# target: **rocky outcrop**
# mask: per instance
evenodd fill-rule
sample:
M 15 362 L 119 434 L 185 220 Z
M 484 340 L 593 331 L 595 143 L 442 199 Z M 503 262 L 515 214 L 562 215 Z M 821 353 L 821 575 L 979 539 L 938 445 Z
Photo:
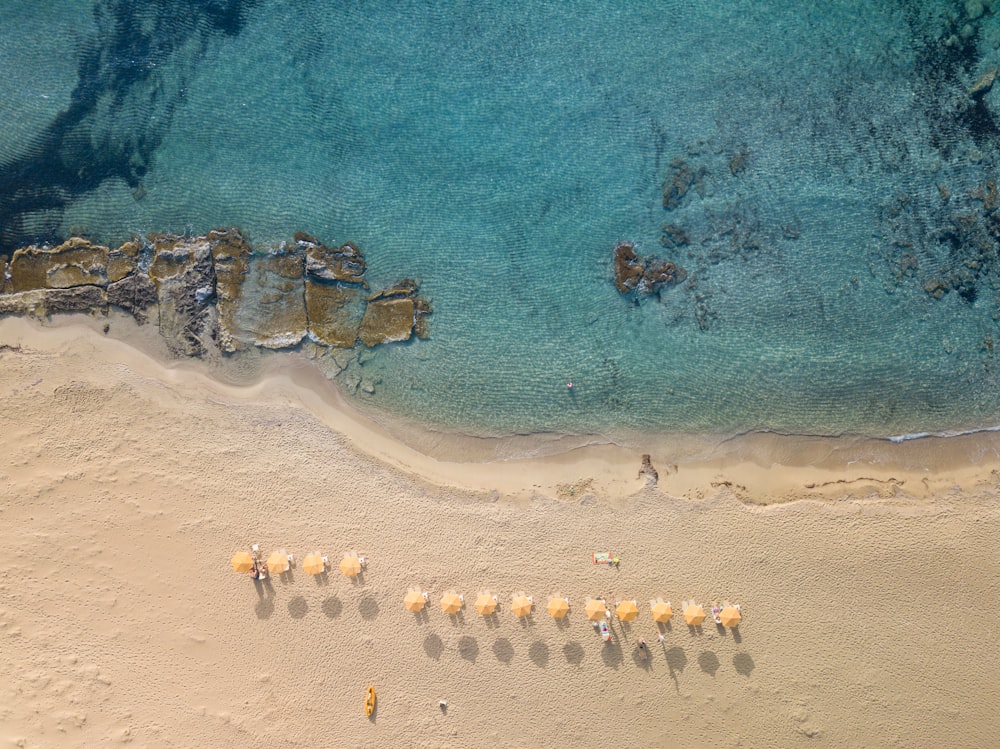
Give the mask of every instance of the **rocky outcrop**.
M 249 340 L 240 326 L 238 320 L 238 312 L 244 284 L 249 268 L 249 262 L 252 250 L 248 241 L 238 229 L 214 229 L 207 234 L 215 271 L 216 286 L 215 290 L 218 321 L 217 343 L 222 351 L 230 353 L 243 349 L 249 344 Z
M 13 293 L 37 289 L 63 289 L 86 285 L 103 286 L 108 282 L 107 271 L 109 251 L 107 247 L 92 244 L 87 239 L 73 238 L 56 247 L 33 246 L 17 249 L 11 258 L 9 270 L 10 278 L 7 291 Z
M 62 312 L 107 313 L 109 304 L 127 311 L 143 324 L 153 314 L 170 351 L 181 356 L 202 356 L 214 340 L 220 352 L 231 353 L 254 346 L 278 349 L 296 346 L 305 338 L 324 347 L 351 348 L 361 342 L 368 346 L 429 336 L 430 303 L 417 295 L 417 283 L 408 279 L 369 296 L 364 256 L 352 242 L 331 248 L 305 233 L 296 233 L 295 243 L 257 252 L 238 229 L 216 229 L 198 237 L 154 233 L 144 239 L 136 238 L 112 250 L 76 237 L 54 248 L 33 246 L 17 250 L 11 262 L 0 256 L 0 314 L 44 316 Z
M 107 314 L 108 301 L 104 289 L 90 284 L 71 288 L 36 289 L 14 293 L 0 294 L 0 315 L 19 315 L 43 318 L 54 314 L 75 313 Z
M 684 269 L 669 261 L 662 261 L 652 257 L 645 259 L 636 254 L 632 243 L 622 242 L 615 247 L 614 260 L 615 283 L 618 290 L 622 293 L 636 292 L 640 294 L 655 293 L 665 286 L 681 283 L 687 277 Z
M 240 320 L 242 327 L 250 331 L 252 343 L 258 346 L 274 349 L 288 348 L 299 344 L 307 333 L 307 324 L 303 280 L 304 265 L 302 251 L 296 246 L 283 246 L 267 252 L 254 254 L 250 259 L 249 277 L 243 287 Z
M 296 233 L 296 242 L 305 254 L 305 270 L 308 277 L 315 279 L 361 285 L 367 289 L 367 284 L 364 279 L 366 268 L 365 260 L 360 250 L 353 243 L 346 243 L 337 249 L 327 247 L 311 236 L 300 233 Z
M 118 281 L 109 284 L 106 291 L 108 303 L 118 307 L 132 314 L 140 325 L 148 321 L 147 309 L 157 303 L 157 288 L 147 275 L 140 273 L 133 273 Z
M 175 235 L 150 235 L 153 248 L 153 256 L 148 275 L 156 286 L 160 330 L 170 350 L 177 355 L 200 356 L 205 352 L 206 340 L 213 332 L 210 309 L 215 297 L 215 275 L 210 242 L 204 236 L 192 238 Z
M 359 331 L 359 340 L 368 347 L 390 342 L 399 342 L 409 340 L 413 334 L 419 317 L 429 314 L 429 307 L 423 310 L 424 302 L 415 295 L 419 285 L 414 281 L 407 278 L 390 287 L 370 296 Z
M 363 254 L 353 243 L 346 243 L 337 248 L 328 247 L 309 235 L 300 232 L 294 237 L 305 258 L 305 300 L 309 339 L 324 345 L 347 348 L 357 344 L 359 331 L 365 312 L 367 283 L 364 278 L 366 266 Z
M 109 284 L 117 282 L 137 272 L 138 257 L 144 244 L 140 240 L 136 239 L 126 242 L 116 249 L 110 250 L 108 254 L 107 277 Z

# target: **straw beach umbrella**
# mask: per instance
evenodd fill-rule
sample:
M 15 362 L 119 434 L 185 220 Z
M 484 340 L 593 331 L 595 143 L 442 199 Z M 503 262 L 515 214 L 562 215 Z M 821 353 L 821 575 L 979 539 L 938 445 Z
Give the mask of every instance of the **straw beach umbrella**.
M 683 612 L 686 623 L 690 626 L 696 626 L 701 625 L 706 617 L 704 609 L 699 604 L 691 603 L 685 607 Z
M 673 615 L 673 611 L 669 603 L 665 602 L 661 599 L 659 599 L 651 603 L 651 610 L 654 621 L 660 623 L 664 623 L 669 622 Z
M 477 612 L 483 616 L 489 616 L 493 615 L 498 604 L 497 597 L 486 591 L 478 595 L 474 605 Z
M 342 574 L 347 577 L 356 577 L 362 572 L 362 565 L 358 556 L 354 555 L 346 555 L 341 561 L 339 567 Z
M 531 614 L 533 605 L 532 598 L 523 594 L 519 594 L 514 596 L 511 609 L 516 616 L 521 617 L 525 617 Z
M 414 589 L 407 592 L 404 598 L 404 606 L 408 611 L 415 612 L 421 612 L 429 598 L 427 594 L 417 589 Z
M 451 615 L 457 614 L 464 607 L 464 597 L 454 592 L 447 592 L 442 598 L 440 602 L 441 607 L 444 613 Z
M 627 600 L 619 603 L 616 608 L 617 615 L 620 621 L 627 622 L 633 621 L 637 618 L 638 612 L 637 604 L 635 600 Z
M 569 610 L 569 603 L 567 598 L 563 597 L 552 597 L 547 604 L 547 611 L 554 619 L 561 619 L 565 618 Z
M 280 574 L 286 572 L 289 568 L 289 562 L 288 555 L 281 551 L 275 551 L 266 559 L 266 566 L 271 574 Z
M 325 570 L 326 566 L 324 558 L 317 553 L 313 553 L 306 556 L 303 561 L 302 565 L 303 571 L 310 575 L 317 575 L 322 574 Z
M 720 612 L 719 617 L 722 625 L 725 627 L 733 628 L 738 626 L 741 621 L 741 612 L 739 607 L 730 605 L 724 607 Z
M 234 571 L 243 573 L 248 572 L 253 568 L 254 562 L 253 557 L 247 552 L 238 552 L 232 557 L 231 564 Z
M 606 618 L 607 608 L 605 602 L 601 599 L 590 598 L 585 605 L 585 613 L 588 619 L 595 621 Z

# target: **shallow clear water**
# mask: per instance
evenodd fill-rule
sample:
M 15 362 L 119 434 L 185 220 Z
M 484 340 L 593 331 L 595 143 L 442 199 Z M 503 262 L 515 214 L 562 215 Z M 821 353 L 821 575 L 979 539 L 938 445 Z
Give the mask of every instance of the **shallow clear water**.
M 163 0 L 148 4 L 74 0 L 40 12 L 34 2 L 19 0 L 0 5 L 0 109 L 8 126 L 0 136 L 0 230 L 6 248 L 82 228 L 108 243 L 139 233 L 240 225 L 259 244 L 279 243 L 300 228 L 330 243 L 354 240 L 366 253 L 373 288 L 414 275 L 434 307 L 430 340 L 379 348 L 364 356 L 363 372 L 377 392 L 358 395 L 381 409 L 441 427 L 483 434 L 642 431 L 727 433 L 761 429 L 820 434 L 895 434 L 983 426 L 1000 422 L 1000 393 L 993 342 L 1000 313 L 1000 217 L 983 188 L 996 172 L 1000 87 L 973 98 L 967 90 L 999 61 L 1000 17 L 947 3 L 831 0 L 811 8 L 786 0 L 726 2 L 311 2 Z M 612 250 L 620 239 L 687 269 L 689 282 L 642 300 L 620 295 L 613 285 Z M 702 177 L 676 208 L 663 208 L 663 182 L 678 157 Z M 691 244 L 670 249 L 659 242 L 665 222 L 684 227 Z M 924 286 L 943 280 L 948 288 L 936 299 Z

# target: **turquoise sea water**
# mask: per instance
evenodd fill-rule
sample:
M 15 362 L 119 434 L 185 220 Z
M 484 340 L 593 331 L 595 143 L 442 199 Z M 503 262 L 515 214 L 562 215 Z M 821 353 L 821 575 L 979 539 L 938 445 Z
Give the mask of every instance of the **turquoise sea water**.
M 440 427 L 479 434 L 647 431 L 725 434 L 764 429 L 798 433 L 886 435 L 982 427 L 1000 423 L 996 338 L 1000 344 L 1000 215 L 989 187 L 1000 151 L 1000 84 L 970 97 L 969 89 L 1000 61 L 1000 4 L 873 0 L 684 2 L 362 2 L 246 0 L 63 1 L 6 0 L 0 7 L 0 117 L 0 235 L 5 249 L 81 229 L 108 243 L 151 231 L 196 231 L 236 224 L 263 246 L 305 230 L 330 244 L 353 240 L 366 252 L 372 288 L 412 275 L 434 306 L 430 339 L 366 352 L 362 369 L 377 391 L 360 397 L 380 409 Z M 620 295 L 613 285 L 612 250 L 620 239 L 686 268 L 688 282 L 641 299 Z M 675 209 L 664 209 L 663 184 L 679 158 L 701 178 Z M 683 227 L 691 243 L 673 248 L 660 243 L 664 223 Z

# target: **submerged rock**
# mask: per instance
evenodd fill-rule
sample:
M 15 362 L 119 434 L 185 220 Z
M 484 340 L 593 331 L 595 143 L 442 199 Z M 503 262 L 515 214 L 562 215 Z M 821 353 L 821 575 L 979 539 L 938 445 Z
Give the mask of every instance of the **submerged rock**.
M 365 294 L 361 286 L 314 280 L 308 277 L 305 282 L 305 301 L 308 324 L 308 335 L 311 340 L 330 346 L 346 348 L 353 347 L 357 342 L 360 326 L 365 313 Z
M 206 237 L 184 237 L 176 235 L 149 235 L 153 246 L 153 259 L 148 273 L 157 289 L 160 333 L 165 339 L 170 350 L 177 355 L 200 356 L 205 352 L 204 338 L 215 333 L 210 307 L 215 294 L 204 295 L 203 290 L 215 288 L 215 276 L 211 246 Z
M 636 292 L 641 293 L 654 293 L 664 286 L 682 282 L 687 277 L 684 269 L 671 262 L 648 258 L 644 259 L 636 253 L 632 244 L 627 242 L 622 242 L 615 246 L 614 257 L 615 283 L 618 290 L 622 293 Z
M 663 207 L 669 211 L 678 208 L 692 187 L 701 190 L 701 184 L 705 173 L 705 169 L 693 170 L 682 158 L 676 158 L 671 163 L 663 184 Z
M 207 234 L 215 270 L 215 292 L 218 315 L 218 331 L 217 342 L 222 352 L 231 353 L 247 347 L 247 338 L 239 327 L 237 316 L 244 283 L 249 269 L 249 261 L 252 249 L 248 241 L 238 229 L 214 229 Z
M 418 287 L 416 281 L 405 279 L 389 287 L 370 296 L 360 328 L 358 337 L 363 344 L 370 347 L 383 343 L 408 341 L 413 333 L 417 315 L 417 303 L 415 295 Z
M 995 82 L 997 77 L 1000 73 L 1000 69 L 995 68 L 991 68 L 980 76 L 968 91 L 968 95 L 971 99 L 983 96 L 990 91 Z
M 15 250 L 9 266 L 10 279 L 6 290 L 13 293 L 36 289 L 56 289 L 87 285 L 102 286 L 107 285 L 108 247 L 93 245 L 88 239 L 72 238 L 55 248 L 32 246 Z
M 428 339 L 430 334 L 429 325 L 429 317 L 433 310 L 428 300 L 422 297 L 416 296 L 414 299 L 415 309 L 414 334 L 420 339 Z
M 307 323 L 303 277 L 304 264 L 302 250 L 296 246 L 283 246 L 267 252 L 251 255 L 249 274 L 244 284 L 237 317 L 241 329 L 249 331 L 253 343 L 258 346 L 275 349 L 292 347 L 300 343 L 307 333 Z
M 72 313 L 106 314 L 108 304 L 104 289 L 91 285 L 68 288 L 38 289 L 0 295 L 0 315 L 20 315 L 43 318 L 53 314 Z

